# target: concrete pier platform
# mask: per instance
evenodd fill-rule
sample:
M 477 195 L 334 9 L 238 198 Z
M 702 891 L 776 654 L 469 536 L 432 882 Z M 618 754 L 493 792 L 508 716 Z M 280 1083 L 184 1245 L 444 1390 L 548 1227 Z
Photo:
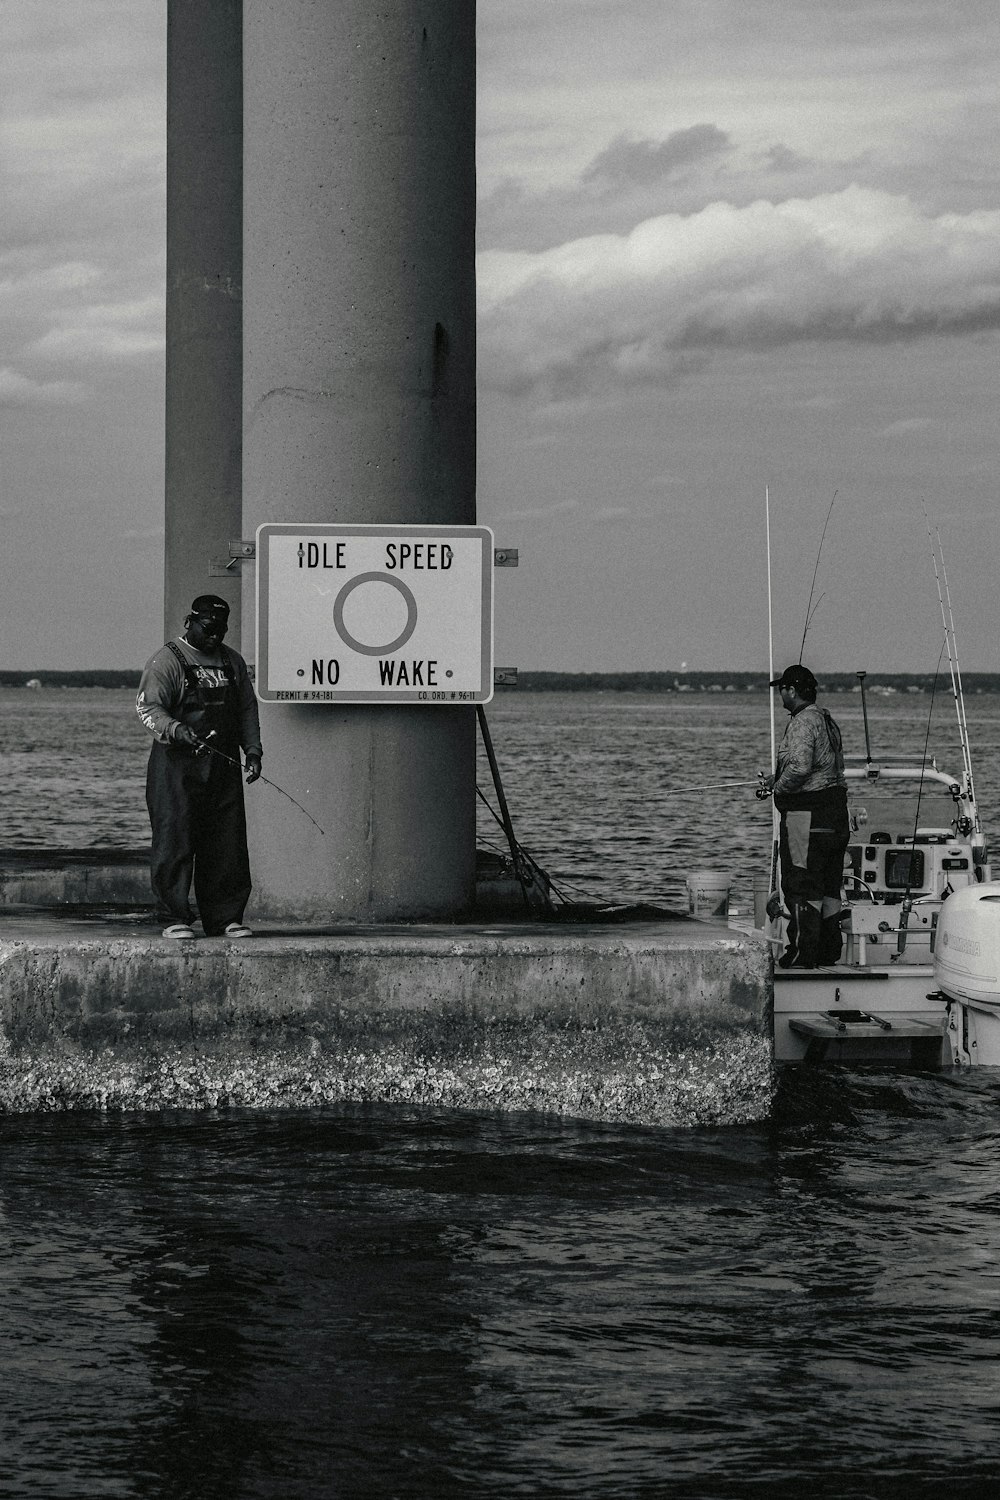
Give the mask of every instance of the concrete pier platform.
M 766 1116 L 773 1094 L 770 958 L 753 936 L 680 915 L 652 920 L 517 921 L 290 930 L 262 925 L 251 940 L 200 939 L 183 945 L 162 936 L 148 909 L 103 909 L 63 903 L 58 909 L 8 903 L 0 909 L 0 1110 L 51 1108 L 145 1109 L 301 1106 L 374 1102 L 528 1111 L 655 1125 L 744 1122 Z

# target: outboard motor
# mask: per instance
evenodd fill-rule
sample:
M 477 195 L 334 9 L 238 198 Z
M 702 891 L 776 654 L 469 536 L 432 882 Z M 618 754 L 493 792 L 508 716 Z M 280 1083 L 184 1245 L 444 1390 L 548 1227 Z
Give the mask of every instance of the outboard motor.
M 944 901 L 939 913 L 934 944 L 934 973 L 936 986 L 949 999 L 1000 1007 L 1000 882 L 989 882 L 958 889 Z

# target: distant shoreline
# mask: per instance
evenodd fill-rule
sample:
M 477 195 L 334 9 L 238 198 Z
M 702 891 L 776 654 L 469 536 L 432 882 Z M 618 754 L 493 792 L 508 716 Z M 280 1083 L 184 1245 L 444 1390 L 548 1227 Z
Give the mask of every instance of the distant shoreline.
M 567 672 L 521 671 L 518 675 L 515 692 L 591 692 L 658 693 L 694 692 L 709 693 L 742 692 L 767 692 L 767 683 L 763 674 L 731 671 L 572 673 Z M 77 671 L 0 671 L 0 688 L 25 688 L 32 682 L 48 687 L 115 689 L 138 688 L 140 670 L 117 671 L 93 669 Z M 933 673 L 868 672 L 865 685 L 868 693 L 930 692 L 935 685 Z M 819 675 L 820 693 L 841 693 L 859 690 L 857 672 L 831 672 Z M 962 678 L 963 689 L 970 694 L 1000 692 L 1000 673 L 965 673 Z M 937 692 L 951 688 L 946 669 L 937 675 Z M 499 687 L 498 693 L 512 690 Z

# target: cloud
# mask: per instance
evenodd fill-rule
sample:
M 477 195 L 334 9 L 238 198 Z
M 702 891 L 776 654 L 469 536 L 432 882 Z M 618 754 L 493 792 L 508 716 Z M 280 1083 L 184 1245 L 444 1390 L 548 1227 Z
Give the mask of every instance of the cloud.
M 6 300 L 10 302 L 25 300 L 30 297 L 49 298 L 60 293 L 73 292 L 92 285 L 99 280 L 100 272 L 92 265 L 82 262 L 67 262 L 35 267 L 18 276 L 7 274 L 0 282 L 0 301 Z
M 27 352 L 34 356 L 73 362 L 95 359 L 120 360 L 151 354 L 161 355 L 164 347 L 163 304 L 159 295 L 133 302 L 101 304 L 76 309 L 66 314 L 60 325 L 50 329 L 32 344 Z
M 808 169 L 812 165 L 810 161 L 782 143 L 778 142 L 770 146 L 765 154 L 764 160 L 768 169 L 777 174 L 798 173 Z
M 567 499 L 540 506 L 509 509 L 496 513 L 494 520 L 501 522 L 514 521 L 543 520 L 573 513 L 579 510 L 579 501 L 572 499 Z
M 925 417 L 915 417 L 897 420 L 882 429 L 881 435 L 891 437 L 921 434 L 940 429 L 941 425 L 940 419 Z
M 0 55 L 0 93 L 3 97 L 4 239 L 0 259 L 0 343 L 8 369 L 0 397 L 6 404 L 51 405 L 81 399 L 83 366 L 97 421 L 101 416 L 100 386 L 122 366 L 133 370 L 137 357 L 162 355 L 164 284 L 165 67 L 161 4 L 148 0 L 32 0 L 22 0 L 5 15 L 4 46 Z
M 903 196 L 852 186 L 843 191 L 776 203 L 760 200 L 740 208 L 720 201 L 686 217 L 671 213 L 646 220 L 626 235 L 602 233 L 538 252 L 488 251 L 479 257 L 480 367 L 484 383 L 515 393 L 533 390 L 551 398 L 604 388 L 663 383 L 680 378 L 690 357 L 726 347 L 767 348 L 808 340 L 868 342 L 996 328 L 1000 323 L 1000 211 L 926 215 Z
M 162 543 L 164 538 L 164 527 L 160 525 L 154 525 L 143 528 L 127 528 L 120 531 L 119 535 L 123 541 Z
M 45 382 L 34 380 L 9 367 L 0 367 L 0 409 L 60 406 L 76 404 L 85 399 L 86 388 L 78 382 L 59 380 Z
M 713 124 L 698 124 L 673 133 L 661 142 L 620 136 L 594 158 L 582 173 L 581 180 L 585 183 L 633 183 L 648 185 L 668 179 L 680 169 L 715 158 L 734 149 L 727 135 Z

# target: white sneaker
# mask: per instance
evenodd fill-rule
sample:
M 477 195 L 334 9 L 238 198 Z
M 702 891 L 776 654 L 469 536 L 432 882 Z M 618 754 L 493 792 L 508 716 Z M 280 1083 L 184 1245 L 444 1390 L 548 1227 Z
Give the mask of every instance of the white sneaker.
M 241 923 L 234 922 L 227 925 L 222 936 L 233 939 L 246 938 L 253 936 L 253 931 L 247 926 Z

